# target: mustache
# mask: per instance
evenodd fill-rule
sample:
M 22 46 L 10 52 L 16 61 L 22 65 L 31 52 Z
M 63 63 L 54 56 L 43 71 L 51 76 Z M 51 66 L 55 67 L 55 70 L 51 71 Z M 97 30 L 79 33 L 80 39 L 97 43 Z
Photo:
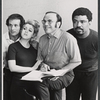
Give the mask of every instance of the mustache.
M 78 27 L 76 27 L 75 30 L 79 29 L 84 30 L 82 28 Z

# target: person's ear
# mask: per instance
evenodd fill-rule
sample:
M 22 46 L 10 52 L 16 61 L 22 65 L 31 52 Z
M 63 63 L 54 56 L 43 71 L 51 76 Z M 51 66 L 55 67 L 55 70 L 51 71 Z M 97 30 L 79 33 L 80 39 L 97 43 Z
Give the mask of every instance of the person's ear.
M 61 23 L 59 22 L 57 22 L 57 28 L 59 28 Z
M 91 25 L 91 21 L 89 21 L 89 25 Z

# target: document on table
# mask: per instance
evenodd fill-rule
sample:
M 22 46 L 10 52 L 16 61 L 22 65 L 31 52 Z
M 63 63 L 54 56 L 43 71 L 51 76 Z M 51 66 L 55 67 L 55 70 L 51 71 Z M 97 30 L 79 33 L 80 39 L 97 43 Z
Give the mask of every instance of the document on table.
M 47 77 L 51 76 L 49 77 L 54 76 L 63 76 L 67 71 L 63 69 L 64 70 L 58 70 L 52 69 L 52 70 L 45 72 L 40 71 L 38 70 L 34 70 L 22 77 L 21 80 L 34 81 L 41 81 L 42 83 L 42 79 L 40 78 Z

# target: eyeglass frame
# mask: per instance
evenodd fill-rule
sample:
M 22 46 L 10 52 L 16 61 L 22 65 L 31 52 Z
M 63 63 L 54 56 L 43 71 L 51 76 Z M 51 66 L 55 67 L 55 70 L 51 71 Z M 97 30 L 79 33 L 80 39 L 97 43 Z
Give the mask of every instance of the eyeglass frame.
M 45 21 L 47 20 L 42 20 L 42 24 L 46 24 L 44 23 L 48 22 L 48 24 L 52 24 L 53 22 L 53 21 L 49 19 L 50 20 Z

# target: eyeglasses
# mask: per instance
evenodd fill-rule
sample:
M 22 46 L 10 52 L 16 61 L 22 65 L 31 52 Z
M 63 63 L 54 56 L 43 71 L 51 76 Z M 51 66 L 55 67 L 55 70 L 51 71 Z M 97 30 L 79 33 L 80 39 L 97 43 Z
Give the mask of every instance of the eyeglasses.
M 48 22 L 48 24 L 52 24 L 53 22 L 54 21 L 50 20 L 45 21 L 47 20 L 42 20 L 42 24 L 46 24 L 44 23 Z

